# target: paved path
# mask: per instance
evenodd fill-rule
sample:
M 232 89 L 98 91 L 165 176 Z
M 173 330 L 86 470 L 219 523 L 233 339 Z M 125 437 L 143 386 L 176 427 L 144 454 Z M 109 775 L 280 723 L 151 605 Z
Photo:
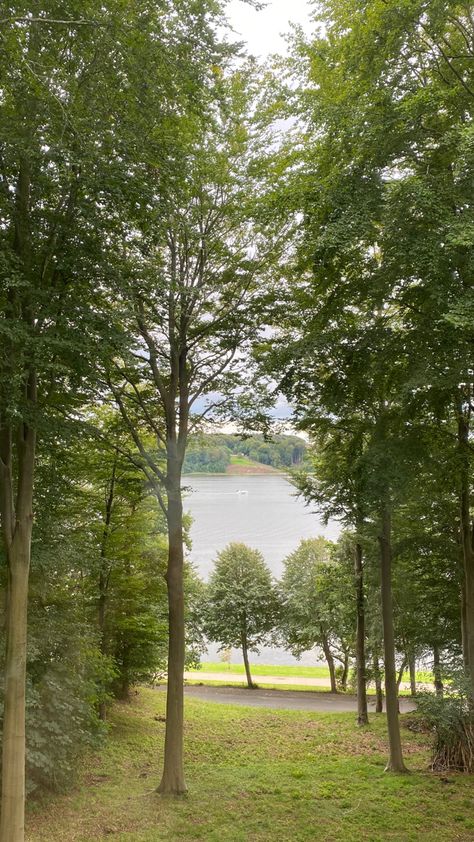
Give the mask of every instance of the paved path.
M 312 692 L 281 690 L 250 690 L 241 688 L 192 685 L 194 686 L 185 686 L 185 696 L 207 702 L 279 709 L 321 712 L 355 712 L 357 708 L 356 696 L 319 692 Z M 402 713 L 412 710 L 416 707 L 410 700 L 400 699 L 400 707 Z M 374 710 L 375 700 L 369 700 L 369 712 Z M 166 685 L 162 685 L 157 688 L 161 692 L 166 689 Z

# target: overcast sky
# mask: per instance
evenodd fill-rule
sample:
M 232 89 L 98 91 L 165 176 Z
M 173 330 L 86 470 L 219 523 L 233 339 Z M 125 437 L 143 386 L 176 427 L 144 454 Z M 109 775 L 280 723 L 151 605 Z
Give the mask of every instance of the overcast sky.
M 256 11 L 239 0 L 231 0 L 228 7 L 228 16 L 239 40 L 247 42 L 249 52 L 254 55 L 264 57 L 272 53 L 285 52 L 285 43 L 281 35 L 289 30 L 289 22 L 300 24 L 308 31 L 310 30 L 310 3 L 305 0 L 267 0 L 266 8 L 261 11 Z

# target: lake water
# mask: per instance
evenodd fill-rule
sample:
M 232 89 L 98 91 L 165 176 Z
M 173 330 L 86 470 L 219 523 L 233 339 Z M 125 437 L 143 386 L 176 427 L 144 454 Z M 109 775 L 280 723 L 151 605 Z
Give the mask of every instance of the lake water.
M 295 490 L 282 474 L 267 474 L 266 475 L 232 476 L 204 475 L 185 477 L 183 483 L 187 489 L 184 507 L 193 517 L 191 530 L 192 550 L 189 556 L 202 577 L 207 580 L 217 553 L 232 541 L 239 541 L 261 551 L 274 576 L 278 578 L 283 571 L 283 561 L 288 554 L 295 550 L 302 539 L 322 535 L 333 540 L 337 539 L 340 529 L 336 522 L 324 526 L 320 518 L 295 495 Z M 253 656 L 253 661 L 277 664 L 292 664 L 297 663 L 289 653 L 279 649 L 262 649 L 259 657 Z M 309 664 L 317 662 L 315 653 L 308 653 L 301 658 L 301 663 Z M 219 660 L 216 646 L 209 649 L 208 659 Z M 233 653 L 232 661 L 240 661 L 240 653 Z

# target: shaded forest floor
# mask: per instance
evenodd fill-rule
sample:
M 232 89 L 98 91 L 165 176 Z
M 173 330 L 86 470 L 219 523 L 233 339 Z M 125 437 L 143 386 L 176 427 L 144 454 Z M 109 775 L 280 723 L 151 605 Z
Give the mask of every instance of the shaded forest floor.
M 106 748 L 89 757 L 72 792 L 46 798 L 29 806 L 27 842 L 94 842 L 113 838 L 119 842 L 144 842 L 209 840 L 213 842 L 271 842 L 300 842 L 318 839 L 328 842 L 435 840 L 439 842 L 474 839 L 474 790 L 472 778 L 460 775 L 435 775 L 427 771 L 429 752 L 426 737 L 403 728 L 404 750 L 412 774 L 400 777 L 384 773 L 386 750 L 385 717 L 372 715 L 370 728 L 361 731 L 355 726 L 353 714 L 318 714 L 215 705 L 186 699 L 186 752 L 189 795 L 176 801 L 159 797 L 153 790 L 159 782 L 164 732 L 164 694 L 142 689 L 131 705 L 117 705 L 110 716 L 111 733 Z

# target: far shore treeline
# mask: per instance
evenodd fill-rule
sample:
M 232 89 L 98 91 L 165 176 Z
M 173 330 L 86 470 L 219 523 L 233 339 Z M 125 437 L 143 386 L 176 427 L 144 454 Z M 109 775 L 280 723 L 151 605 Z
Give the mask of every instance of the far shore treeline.
M 301 467 L 306 451 L 306 443 L 301 437 L 286 435 L 278 435 L 268 440 L 262 435 L 254 435 L 244 439 L 240 436 L 217 433 L 194 437 L 190 439 L 185 458 L 183 472 L 187 474 L 194 473 L 200 473 L 221 474 L 226 472 L 231 463 L 246 465 L 253 462 L 283 470 Z

